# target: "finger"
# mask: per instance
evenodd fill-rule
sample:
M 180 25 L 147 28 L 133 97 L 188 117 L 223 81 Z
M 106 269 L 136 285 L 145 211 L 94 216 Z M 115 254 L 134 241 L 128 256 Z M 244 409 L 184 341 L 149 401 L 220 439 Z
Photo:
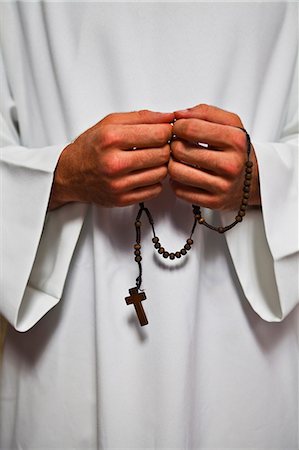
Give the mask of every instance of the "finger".
M 207 121 L 224 125 L 228 125 L 236 127 L 243 127 L 242 121 L 238 115 L 234 113 L 221 109 L 217 107 L 204 104 L 201 104 L 194 107 L 183 110 L 174 112 L 176 119 L 189 118 L 195 118 Z
M 156 185 L 139 188 L 125 193 L 118 197 L 115 203 L 115 206 L 126 206 L 150 200 L 155 198 L 162 192 L 162 187 L 161 183 L 156 184 Z
M 207 170 L 223 176 L 231 176 L 233 169 L 233 164 L 230 158 L 227 157 L 225 152 L 220 152 L 216 150 L 210 149 L 206 149 L 202 147 L 191 145 L 185 142 L 177 140 L 172 142 L 171 145 L 172 158 L 182 163 L 198 167 L 199 168 Z
M 197 189 L 193 187 L 187 186 L 171 180 L 171 186 L 176 196 L 181 199 L 191 204 L 195 204 L 207 208 L 217 210 L 221 210 L 221 204 L 215 195 L 212 194 L 203 190 Z
M 104 130 L 101 130 L 98 137 L 102 146 L 107 148 L 116 147 L 125 150 L 130 150 L 137 147 L 139 149 L 151 147 L 160 147 L 165 145 L 170 139 L 172 135 L 172 126 L 169 124 L 139 124 L 135 125 L 107 125 Z
M 156 167 L 163 165 L 168 163 L 170 156 L 170 146 L 167 144 L 160 148 L 148 149 L 136 150 L 131 152 L 127 151 L 121 153 L 124 160 L 124 173 L 128 173 L 134 171 Z
M 173 122 L 174 118 L 174 113 L 172 112 L 168 113 L 158 112 L 146 110 L 142 110 L 138 111 L 122 113 L 113 113 L 105 117 L 101 122 L 106 122 L 112 124 L 125 124 L 129 125 L 138 124 L 151 124 L 168 123 Z
M 133 173 L 128 176 L 118 178 L 110 181 L 109 190 L 114 194 L 121 194 L 138 188 L 150 186 L 160 183 L 167 175 L 167 165 L 159 167 L 140 171 Z
M 209 192 L 214 193 L 220 193 L 224 192 L 227 188 L 227 181 L 219 176 L 210 174 L 199 169 L 194 168 L 180 163 L 173 160 L 170 160 L 168 167 L 168 172 L 172 180 L 176 181 L 184 185 L 198 188 L 203 189 Z
M 218 149 L 226 148 L 230 148 L 235 145 L 239 147 L 240 142 L 245 149 L 246 141 L 246 137 L 245 133 L 237 128 L 230 126 L 204 121 L 205 120 L 190 118 L 192 119 L 181 119 L 176 121 L 173 126 L 173 134 L 180 138 L 192 143 L 201 142 Z
M 105 175 L 109 177 L 117 177 L 136 171 L 161 166 L 168 163 L 170 155 L 170 146 L 167 144 L 162 147 L 128 151 L 116 151 L 106 152 L 101 155 L 101 163 L 99 166 L 99 170 Z

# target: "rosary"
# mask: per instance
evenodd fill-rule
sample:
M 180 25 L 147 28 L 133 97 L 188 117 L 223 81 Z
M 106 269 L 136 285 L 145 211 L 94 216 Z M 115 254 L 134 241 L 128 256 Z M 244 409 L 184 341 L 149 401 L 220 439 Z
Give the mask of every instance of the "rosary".
M 136 286 L 128 290 L 130 295 L 124 299 L 127 305 L 134 305 L 139 322 L 141 326 L 147 325 L 148 321 L 142 303 L 146 298 L 144 291 L 140 289 L 142 281 L 141 230 L 141 218 L 144 213 L 152 229 L 153 235 L 152 241 L 156 250 L 163 258 L 173 260 L 178 259 L 185 256 L 191 248 L 193 243 L 192 237 L 197 224 L 205 226 L 211 230 L 222 234 L 229 230 L 242 221 L 246 213 L 250 191 L 252 176 L 252 168 L 253 164 L 250 160 L 251 143 L 250 136 L 244 128 L 239 128 L 246 133 L 247 147 L 247 156 L 245 164 L 245 171 L 243 187 L 243 194 L 239 210 L 234 222 L 227 226 L 223 227 L 220 226 L 216 227 L 208 223 L 202 215 L 200 206 L 192 205 L 194 220 L 190 235 L 186 241 L 186 243 L 181 250 L 174 252 L 168 252 L 161 244 L 158 236 L 156 236 L 154 225 L 154 221 L 150 212 L 143 202 L 139 204 L 139 210 L 135 220 L 136 240 L 134 247 L 135 262 L 138 264 L 139 274 L 136 280 Z

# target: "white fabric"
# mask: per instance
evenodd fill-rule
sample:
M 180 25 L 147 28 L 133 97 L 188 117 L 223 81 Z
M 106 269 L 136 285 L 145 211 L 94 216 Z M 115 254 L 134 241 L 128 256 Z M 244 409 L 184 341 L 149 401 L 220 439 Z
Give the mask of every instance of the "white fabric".
M 3 246 L 0 311 L 12 325 L 6 339 L 1 370 L 0 413 L 0 450 L 13 449 L 269 449 L 298 449 L 298 215 L 296 166 L 298 146 L 297 60 L 298 6 L 294 3 L 178 3 L 10 2 L 1 4 L 2 75 L 1 80 L 1 116 L 2 242 Z M 259 163 L 263 209 L 251 208 L 242 224 L 222 237 L 198 226 L 194 248 L 185 260 L 177 264 L 155 258 L 149 226 L 143 226 L 144 305 L 150 324 L 142 329 L 137 325 L 134 310 L 123 301 L 137 276 L 133 255 L 135 207 L 109 209 L 73 203 L 46 215 L 54 168 L 65 144 L 110 112 L 149 109 L 170 111 L 201 103 L 213 104 L 239 114 L 254 143 Z M 190 206 L 175 198 L 166 183 L 160 199 L 148 203 L 154 217 L 158 235 L 166 248 L 180 249 L 190 230 L 192 217 Z M 211 220 L 227 223 L 235 213 L 218 214 L 206 211 Z

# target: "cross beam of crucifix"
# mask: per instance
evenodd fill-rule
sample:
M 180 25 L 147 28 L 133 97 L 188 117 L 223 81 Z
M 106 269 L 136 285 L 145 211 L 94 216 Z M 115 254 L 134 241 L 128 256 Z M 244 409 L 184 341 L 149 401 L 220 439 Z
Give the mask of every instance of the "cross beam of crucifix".
M 136 287 L 129 289 L 130 296 L 129 296 L 125 298 L 126 304 L 129 305 L 133 304 L 135 308 L 136 313 L 138 317 L 140 325 L 143 326 L 148 324 L 148 321 L 144 310 L 141 302 L 146 299 L 145 292 L 140 292 L 139 294 L 137 287 Z

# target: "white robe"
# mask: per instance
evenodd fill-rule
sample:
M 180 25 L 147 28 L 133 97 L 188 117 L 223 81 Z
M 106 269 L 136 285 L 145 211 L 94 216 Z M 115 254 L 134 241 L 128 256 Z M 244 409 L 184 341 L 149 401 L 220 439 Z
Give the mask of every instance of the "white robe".
M 10 322 L 2 356 L 0 400 L 0 449 L 6 449 L 278 449 L 298 449 L 298 218 L 296 164 L 298 145 L 298 110 L 297 71 L 298 4 L 294 3 L 187 3 L 3 2 L 1 6 L 1 110 L 2 256 L 0 313 Z M 200 103 L 208 103 L 238 113 L 251 136 L 258 160 L 263 208 L 250 208 L 243 222 L 223 236 L 197 226 L 194 247 L 184 261 L 174 264 L 157 258 L 152 245 L 150 226 L 143 224 L 143 285 L 148 299 L 143 303 L 150 325 L 139 328 L 133 308 L 126 305 L 124 299 L 135 282 L 137 267 L 133 257 L 135 207 L 109 209 L 72 203 L 46 215 L 54 168 L 62 149 L 76 136 L 110 112 L 143 109 L 172 111 Z M 149 203 L 159 236 L 166 249 L 177 250 L 183 246 L 193 224 L 191 207 L 174 196 L 167 183 L 160 198 Z M 205 212 L 214 223 L 229 223 L 236 213 Z

